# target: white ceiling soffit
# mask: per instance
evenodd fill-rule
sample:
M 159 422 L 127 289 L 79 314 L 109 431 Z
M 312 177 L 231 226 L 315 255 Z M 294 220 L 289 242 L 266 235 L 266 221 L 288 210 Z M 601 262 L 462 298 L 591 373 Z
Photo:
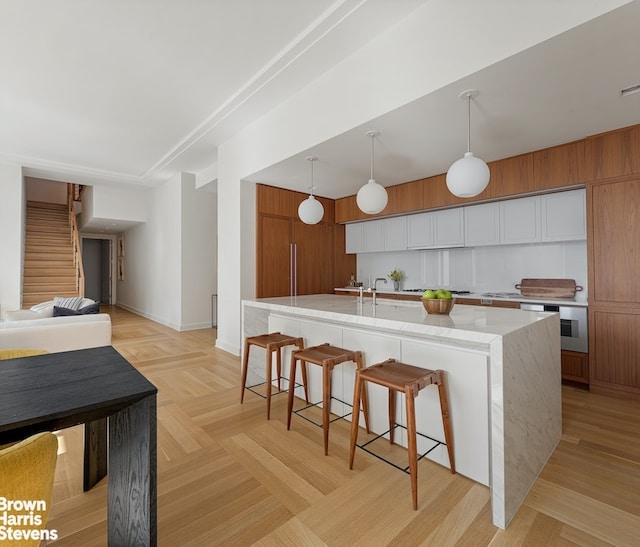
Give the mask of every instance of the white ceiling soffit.
M 640 123 L 640 93 L 622 98 L 621 89 L 640 82 L 640 30 L 640 2 L 635 1 L 495 64 L 391 112 L 252 175 L 246 180 L 307 192 L 309 184 L 308 154 L 319 157 L 314 169 L 315 194 L 335 199 L 354 194 L 369 178 L 371 145 L 365 131 L 376 130 L 380 132 L 375 144 L 375 177 L 378 183 L 388 186 L 446 172 L 449 166 L 466 151 L 467 125 L 467 105 L 458 98 L 461 91 L 477 88 L 481 92 L 471 105 L 471 150 L 487 162 L 572 141 L 591 135 Z
M 75 1 L 69 0 L 0 0 L 0 64 L 4 81 L 0 89 L 0 161 L 16 162 L 26 167 L 30 176 L 86 183 L 120 182 L 153 185 L 183 170 L 198 172 L 216 161 L 216 146 L 248 122 L 270 109 L 427 0 L 235 0 L 185 1 L 178 0 L 114 2 L 110 0 Z

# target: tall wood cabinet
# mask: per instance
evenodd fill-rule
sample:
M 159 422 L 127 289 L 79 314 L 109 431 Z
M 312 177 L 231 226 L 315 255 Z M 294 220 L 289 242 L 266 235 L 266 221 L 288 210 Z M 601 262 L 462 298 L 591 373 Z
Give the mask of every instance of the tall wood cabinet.
M 345 253 L 344 236 L 344 226 L 335 224 L 333 200 L 317 197 L 323 204 L 325 213 L 322 221 L 315 225 L 304 224 L 297 218 L 297 208 L 300 202 L 306 198 L 307 194 L 257 184 L 257 231 L 256 262 L 257 266 L 256 287 L 257 297 L 287 296 L 293 293 L 300 295 L 309 294 L 332 293 L 335 286 L 346 286 L 351 273 L 356 271 L 356 257 Z
M 640 277 L 638 273 L 640 269 L 640 175 L 595 182 L 589 185 L 587 194 L 588 212 L 589 287 L 590 387 L 592 391 L 605 394 L 640 398 Z M 608 165 L 613 161 L 609 157 Z

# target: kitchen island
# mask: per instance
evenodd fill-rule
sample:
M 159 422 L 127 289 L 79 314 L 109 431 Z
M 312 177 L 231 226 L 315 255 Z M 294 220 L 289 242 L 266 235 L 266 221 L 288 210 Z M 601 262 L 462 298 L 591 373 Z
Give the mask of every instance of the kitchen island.
M 378 305 L 334 295 L 296 296 L 243 301 L 243 336 L 276 331 L 303 337 L 307 346 L 326 343 L 364 352 L 366 366 L 392 357 L 408 364 L 447 371 L 450 407 L 457 472 L 491 488 L 493 523 L 503 529 L 507 526 L 558 443 L 561 433 L 560 332 L 558 314 L 456 304 L 450 315 L 428 315 L 420 303 L 378 299 Z M 416 401 L 417 430 L 435 439 L 443 438 L 436 390 L 423 390 Z M 369 391 L 372 430 L 380 434 L 388 428 L 386 392 L 371 385 Z M 350 402 L 353 393 L 354 366 L 335 369 L 332 390 L 337 399 Z M 320 400 L 321 380 L 316 366 L 309 369 L 310 396 L 312 401 Z M 449 465 L 445 447 L 439 444 L 427 457 L 445 466 Z M 264 377 L 263 357 L 251 358 L 249 366 L 255 378 Z

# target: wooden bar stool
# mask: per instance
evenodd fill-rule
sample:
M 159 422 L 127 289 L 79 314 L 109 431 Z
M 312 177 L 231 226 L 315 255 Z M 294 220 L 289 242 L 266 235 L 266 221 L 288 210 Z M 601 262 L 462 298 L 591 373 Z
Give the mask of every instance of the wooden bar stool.
M 311 363 L 322 367 L 323 381 L 323 422 L 324 454 L 328 454 L 329 425 L 331 393 L 331 373 L 334 367 L 348 361 L 355 361 L 358 372 L 364 368 L 362 352 L 343 349 L 326 343 L 321 345 L 293 351 L 291 355 L 290 384 L 288 399 L 288 412 L 287 429 L 290 429 L 294 395 L 291 385 L 295 377 L 297 360 L 301 362 L 301 370 L 303 379 L 306 383 L 306 363 Z M 369 412 L 366 391 L 362 391 L 362 398 L 358 397 L 358 405 L 352 408 L 352 420 L 357 426 L 359 419 L 360 399 L 362 400 L 362 406 L 367 432 L 369 432 Z
M 364 369 L 357 370 L 354 391 L 354 408 L 358 405 L 366 382 L 371 382 L 388 388 L 388 395 L 390 438 L 390 443 L 394 444 L 395 414 L 395 398 L 396 392 L 404 392 L 406 400 L 406 409 L 408 452 L 413 508 L 417 510 L 417 446 L 415 414 L 415 399 L 421 389 L 433 384 L 438 386 L 439 396 L 445 439 L 450 462 L 451 473 L 455 473 L 455 467 L 452 436 L 449 417 L 447 388 L 445 372 L 441 370 L 430 370 L 401 363 L 392 358 L 383 362 Z M 353 469 L 353 464 L 358 433 L 358 422 L 352 422 L 349 464 Z
M 257 346 L 265 349 L 266 353 L 265 369 L 266 377 L 267 419 L 270 419 L 270 411 L 272 384 L 272 354 L 276 353 L 276 363 L 277 383 L 278 391 L 281 391 L 281 348 L 290 345 L 294 345 L 300 349 L 304 347 L 302 338 L 289 336 L 278 332 L 249 337 L 245 338 L 242 368 L 241 405 L 243 402 L 247 378 L 249 354 L 250 346 Z M 303 376 L 303 382 L 305 393 L 305 397 L 308 402 L 308 396 L 306 382 L 306 378 Z

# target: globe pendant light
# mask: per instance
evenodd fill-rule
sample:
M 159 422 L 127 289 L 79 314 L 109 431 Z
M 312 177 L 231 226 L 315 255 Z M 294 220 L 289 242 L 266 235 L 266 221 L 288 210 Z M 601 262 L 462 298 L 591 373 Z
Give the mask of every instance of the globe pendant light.
M 375 181 L 373 172 L 374 158 L 374 140 L 380 133 L 376 131 L 369 131 L 365 134 L 371 138 L 371 175 L 369 181 L 359 189 L 356 198 L 357 204 L 360 210 L 367 214 L 376 214 L 380 212 L 386 207 L 388 200 L 388 195 L 386 189 Z
M 490 172 L 486 163 L 482 160 L 474 156 L 470 149 L 470 110 L 471 98 L 478 96 L 479 90 L 468 90 L 460 94 L 461 99 L 467 99 L 468 105 L 468 128 L 467 151 L 463 157 L 452 164 L 447 173 L 446 178 L 446 183 L 450 192 L 458 197 L 465 198 L 477 196 L 487 187 L 490 177 Z
M 324 209 L 322 203 L 315 199 L 313 192 L 314 188 L 313 171 L 313 162 L 317 160 L 318 158 L 314 156 L 309 156 L 305 159 L 311 162 L 311 181 L 310 194 L 308 198 L 301 202 L 298 208 L 298 214 L 301 221 L 307 224 L 317 224 L 323 219 Z

